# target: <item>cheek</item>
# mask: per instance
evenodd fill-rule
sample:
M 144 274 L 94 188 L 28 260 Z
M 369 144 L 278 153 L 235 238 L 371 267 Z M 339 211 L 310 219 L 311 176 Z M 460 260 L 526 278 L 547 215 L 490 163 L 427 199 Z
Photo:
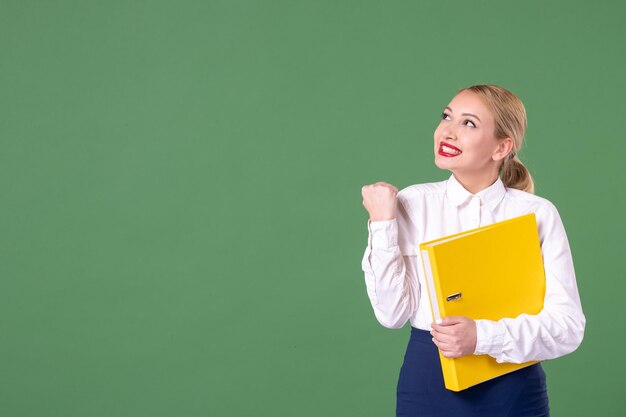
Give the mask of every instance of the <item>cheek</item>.
M 465 147 L 463 148 L 465 152 L 473 158 L 479 159 L 483 159 L 487 158 L 491 155 L 491 151 L 489 146 L 478 137 L 468 137 L 466 143 Z
M 437 140 L 441 135 L 441 125 L 440 125 L 435 129 L 434 134 L 434 139 Z

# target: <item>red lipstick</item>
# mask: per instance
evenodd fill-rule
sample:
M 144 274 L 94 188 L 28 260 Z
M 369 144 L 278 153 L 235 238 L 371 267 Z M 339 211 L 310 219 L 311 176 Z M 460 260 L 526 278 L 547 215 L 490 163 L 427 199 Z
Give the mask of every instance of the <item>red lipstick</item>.
M 450 157 L 454 157 L 460 155 L 458 154 L 453 154 L 445 152 L 442 147 L 444 145 L 457 151 L 462 152 L 461 150 L 456 147 L 444 142 L 441 142 L 439 146 L 439 148 L 438 153 L 443 156 Z

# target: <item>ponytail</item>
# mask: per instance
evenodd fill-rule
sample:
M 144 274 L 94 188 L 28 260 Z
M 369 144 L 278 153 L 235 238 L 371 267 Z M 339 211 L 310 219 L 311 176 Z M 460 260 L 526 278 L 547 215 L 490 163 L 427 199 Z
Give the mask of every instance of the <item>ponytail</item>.
M 529 171 L 514 152 L 505 158 L 500 170 L 500 177 L 504 185 L 509 188 L 515 188 L 530 193 L 534 193 L 534 183 L 531 175 Z

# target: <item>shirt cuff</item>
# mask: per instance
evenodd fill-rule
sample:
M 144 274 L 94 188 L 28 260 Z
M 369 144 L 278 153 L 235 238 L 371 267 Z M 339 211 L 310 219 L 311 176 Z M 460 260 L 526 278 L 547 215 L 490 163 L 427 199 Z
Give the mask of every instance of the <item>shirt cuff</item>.
M 504 325 L 498 322 L 489 320 L 480 319 L 475 320 L 477 332 L 477 339 L 476 348 L 474 354 L 477 355 L 487 354 L 494 357 L 499 356 L 502 352 L 504 341 L 505 329 Z
M 380 221 L 374 221 L 368 220 L 369 241 L 372 248 L 389 249 L 398 245 L 397 241 L 398 231 L 396 217 L 395 219 Z

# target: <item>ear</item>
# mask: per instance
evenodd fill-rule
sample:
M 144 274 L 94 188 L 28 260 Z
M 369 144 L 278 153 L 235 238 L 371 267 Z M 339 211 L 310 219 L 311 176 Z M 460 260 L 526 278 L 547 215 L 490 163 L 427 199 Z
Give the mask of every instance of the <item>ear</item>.
M 503 159 L 509 155 L 513 148 L 514 142 L 512 138 L 508 137 L 507 138 L 501 139 L 495 151 L 492 155 L 493 161 L 498 161 Z

